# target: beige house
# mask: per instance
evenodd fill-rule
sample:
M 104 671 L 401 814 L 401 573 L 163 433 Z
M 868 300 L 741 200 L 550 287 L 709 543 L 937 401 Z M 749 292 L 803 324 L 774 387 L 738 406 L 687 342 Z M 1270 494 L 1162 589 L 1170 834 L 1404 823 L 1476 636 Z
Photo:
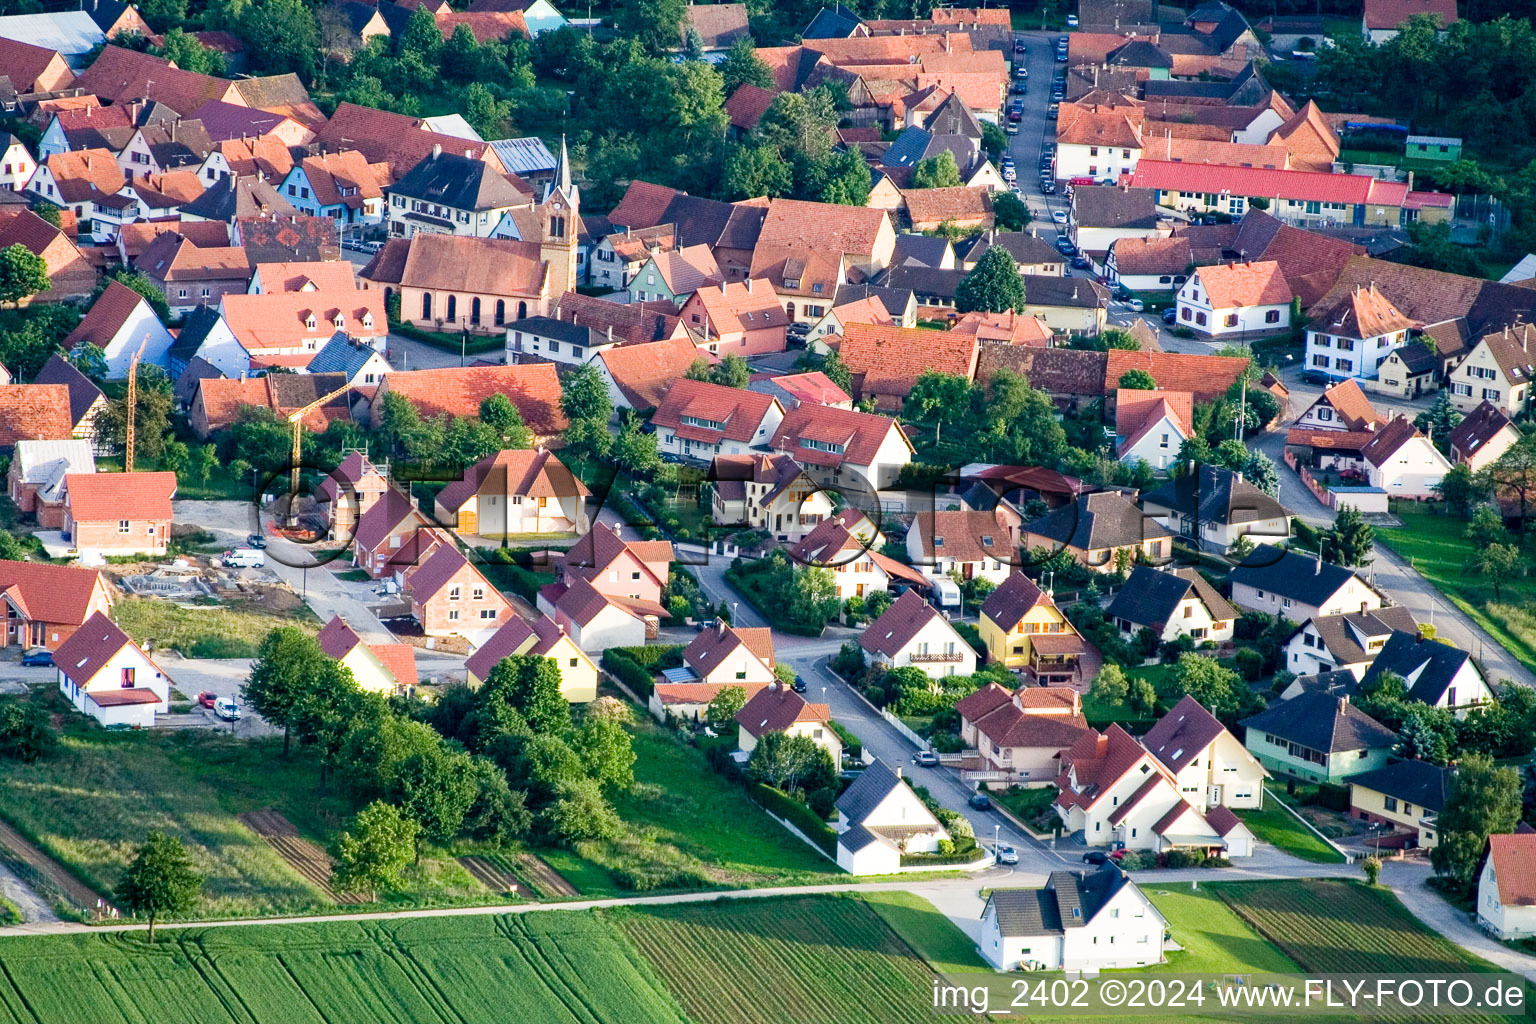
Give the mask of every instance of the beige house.
M 958 572 L 963 579 L 984 579 L 997 586 L 1008 578 L 1018 561 L 1017 553 L 1022 517 L 1009 506 L 999 503 L 994 509 L 983 511 L 937 511 L 918 514 L 907 534 L 906 545 L 910 561 L 934 578 Z
M 765 736 L 772 732 L 782 732 L 789 736 L 806 736 L 830 755 L 834 766 L 840 767 L 842 762 L 842 741 L 830 725 L 830 711 L 827 704 L 810 704 L 791 689 L 780 685 L 769 685 L 752 697 L 737 714 L 739 750 L 750 753 Z
M 1223 643 L 1232 640 L 1235 621 L 1240 615 L 1195 569 L 1163 570 L 1137 565 L 1106 611 L 1109 618 L 1123 631 L 1133 634 L 1146 627 L 1164 643 L 1186 635 L 1198 643 L 1208 641 Z
M 1011 692 L 996 683 L 990 683 L 955 704 L 961 719 L 961 739 L 979 752 L 989 776 L 982 781 L 992 789 L 1054 781 L 1060 770 L 1059 754 L 1083 738 L 1095 735 L 1082 714 L 1081 695 L 1069 687 L 1025 686 Z
M 1519 440 L 1521 433 L 1503 412 L 1499 411 L 1491 402 L 1485 401 L 1464 418 L 1449 434 L 1450 460 L 1456 464 L 1465 464 L 1475 473 L 1487 467 Z
M 780 541 L 797 542 L 835 511 L 831 500 L 790 456 L 781 454 L 716 455 L 709 476 L 712 485 L 712 521 L 716 527 L 738 527 L 769 531 Z
M 504 450 L 485 457 L 467 470 L 461 479 L 445 487 L 436 498 L 435 514 L 438 521 L 464 535 L 498 538 L 522 534 L 565 534 L 585 532 L 590 525 L 586 509 L 587 487 L 547 449 L 531 450 Z
M 708 685 L 737 685 L 752 687 L 774 681 L 775 662 L 771 630 L 764 628 L 731 627 L 718 620 L 715 625 L 702 631 L 683 651 L 683 666 L 692 672 L 696 683 Z
M 1381 837 L 1382 846 L 1429 849 L 1437 845 L 1437 816 L 1444 808 L 1451 790 L 1455 769 L 1438 766 L 1422 760 L 1403 760 L 1348 778 L 1350 816 L 1392 829 L 1391 835 Z
M 1479 876 L 1477 905 L 1478 925 L 1503 941 L 1536 936 L 1536 832 L 1490 835 L 1488 843 L 1488 853 Z
M 1449 371 L 1448 382 L 1452 403 L 1464 413 L 1471 412 L 1483 401 L 1489 402 L 1508 417 L 1516 418 L 1530 406 L 1532 391 L 1532 376 L 1536 369 L 1536 325 L 1521 324 L 1513 328 L 1486 335 L 1476 341 L 1466 355 Z
M 468 685 L 475 690 L 483 685 L 496 665 L 504 659 L 514 655 L 541 656 L 553 660 L 560 669 L 561 693 L 571 703 L 585 703 L 597 698 L 598 668 L 591 658 L 549 616 L 541 615 L 532 623 L 519 616 L 512 617 L 471 654 L 465 664 Z
M 401 643 L 369 645 L 338 614 L 322 629 L 317 639 L 324 653 L 348 667 L 361 690 L 389 695 L 403 692 L 418 682 L 413 646 Z

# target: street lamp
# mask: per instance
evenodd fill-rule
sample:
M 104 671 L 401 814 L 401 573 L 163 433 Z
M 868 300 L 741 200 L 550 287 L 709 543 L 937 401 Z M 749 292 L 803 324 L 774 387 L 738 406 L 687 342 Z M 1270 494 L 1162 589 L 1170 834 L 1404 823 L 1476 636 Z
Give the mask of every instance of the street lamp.
M 1000 838 L 1000 825 L 995 823 L 994 826 L 994 854 L 995 858 L 999 854 Z

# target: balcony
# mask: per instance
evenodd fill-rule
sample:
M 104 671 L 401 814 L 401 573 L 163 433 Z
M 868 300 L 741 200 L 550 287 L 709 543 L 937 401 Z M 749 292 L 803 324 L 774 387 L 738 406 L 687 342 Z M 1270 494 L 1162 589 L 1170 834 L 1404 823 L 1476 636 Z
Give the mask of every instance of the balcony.
M 914 654 L 910 656 L 910 663 L 915 664 L 938 663 L 960 663 L 963 659 L 963 655 L 959 653 L 933 653 L 929 654 Z

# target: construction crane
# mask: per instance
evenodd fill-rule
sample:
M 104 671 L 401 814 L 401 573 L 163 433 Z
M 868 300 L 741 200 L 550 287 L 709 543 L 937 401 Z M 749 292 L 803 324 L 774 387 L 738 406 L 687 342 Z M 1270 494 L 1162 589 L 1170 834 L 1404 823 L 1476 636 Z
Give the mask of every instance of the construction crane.
M 307 414 L 350 390 L 350 383 L 343 386 L 290 413 L 287 418 L 292 427 L 291 475 L 289 502 L 289 517 L 290 523 L 295 517 L 294 506 L 296 502 L 300 484 L 301 441 L 302 421 Z
M 136 440 L 135 432 L 137 385 L 136 377 L 138 365 L 149 339 L 147 334 L 144 340 L 131 358 L 128 371 L 128 382 L 126 402 L 126 425 L 124 473 L 134 473 L 135 444 Z

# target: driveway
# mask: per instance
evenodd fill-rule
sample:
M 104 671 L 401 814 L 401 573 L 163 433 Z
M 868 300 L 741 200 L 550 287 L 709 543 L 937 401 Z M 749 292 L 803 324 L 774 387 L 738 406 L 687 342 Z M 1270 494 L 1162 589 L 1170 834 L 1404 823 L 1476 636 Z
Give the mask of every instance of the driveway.
M 1449 904 L 1438 892 L 1427 885 L 1429 874 L 1427 869 L 1411 875 L 1407 872 L 1383 872 L 1383 880 L 1414 916 L 1427 926 L 1459 946 L 1493 963 L 1503 969 L 1536 981 L 1536 957 L 1513 950 L 1477 927 L 1472 915 Z

